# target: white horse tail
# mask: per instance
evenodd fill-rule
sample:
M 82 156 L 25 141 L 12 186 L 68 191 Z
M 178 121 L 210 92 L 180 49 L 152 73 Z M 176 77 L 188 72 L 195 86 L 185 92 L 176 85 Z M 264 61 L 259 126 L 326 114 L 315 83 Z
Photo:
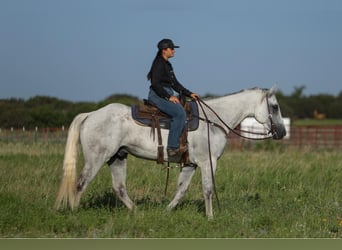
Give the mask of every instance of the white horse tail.
M 64 170 L 62 182 L 59 191 L 56 201 L 55 206 L 56 209 L 60 209 L 61 205 L 65 207 L 69 204 L 72 210 L 76 205 L 77 207 L 75 196 L 76 198 L 76 169 L 78 149 L 78 145 L 80 134 L 80 128 L 83 122 L 88 116 L 91 113 L 81 113 L 75 117 L 70 126 L 68 131 L 68 135 L 66 145 L 63 166 L 63 170 Z

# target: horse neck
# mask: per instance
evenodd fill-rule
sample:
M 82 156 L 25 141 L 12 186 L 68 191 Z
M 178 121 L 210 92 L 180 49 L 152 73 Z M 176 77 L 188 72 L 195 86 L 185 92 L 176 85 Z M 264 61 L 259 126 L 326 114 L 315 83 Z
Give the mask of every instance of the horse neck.
M 260 104 L 261 96 L 263 91 L 259 90 L 246 90 L 239 93 L 229 95 L 217 98 L 207 101 L 207 104 L 215 110 L 215 111 L 221 118 L 223 120 L 231 127 L 235 127 L 243 121 L 247 117 L 254 117 L 255 113 L 255 107 Z M 218 121 L 218 119 L 212 115 L 209 116 L 215 121 Z

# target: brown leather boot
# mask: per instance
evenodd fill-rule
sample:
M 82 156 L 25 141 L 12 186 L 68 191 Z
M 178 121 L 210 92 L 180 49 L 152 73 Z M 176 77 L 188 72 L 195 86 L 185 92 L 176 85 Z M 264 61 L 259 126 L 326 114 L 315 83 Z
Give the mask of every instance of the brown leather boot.
M 174 149 L 169 149 L 168 147 L 167 151 L 168 157 L 168 162 L 179 162 L 181 158 L 181 156 L 180 152 L 178 148 Z
M 178 155 L 179 155 L 180 151 L 178 148 L 174 149 L 168 148 L 167 151 L 168 157 L 174 157 Z
M 182 155 L 186 152 L 188 151 L 188 145 L 186 144 L 182 144 L 184 145 L 180 145 L 179 150 L 180 154 Z

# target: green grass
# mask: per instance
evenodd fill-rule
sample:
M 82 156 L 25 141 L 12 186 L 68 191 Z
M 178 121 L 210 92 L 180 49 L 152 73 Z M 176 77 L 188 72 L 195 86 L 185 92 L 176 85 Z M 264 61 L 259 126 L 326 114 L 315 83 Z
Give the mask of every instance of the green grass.
M 313 119 L 300 119 L 298 120 L 292 120 L 292 126 L 333 126 L 342 125 L 342 119 L 325 119 L 321 120 Z
M 72 237 L 123 238 L 310 238 L 342 238 L 342 154 L 337 151 L 300 151 L 288 148 L 248 151 L 227 151 L 220 160 L 216 176 L 217 189 L 221 206 L 220 211 L 214 199 L 214 221 L 208 221 L 206 217 L 200 182 L 200 169 L 197 170 L 184 201 L 173 212 L 167 212 L 165 208 L 173 197 L 179 169 L 171 169 L 167 196 L 163 195 L 164 191 L 166 172 L 161 166 L 149 161 L 129 157 L 127 185 L 130 196 L 135 202 L 138 208 L 133 212 L 128 211 L 115 196 L 111 189 L 110 171 L 105 165 L 83 195 L 80 208 L 75 211 L 66 210 L 56 211 L 53 207 L 61 179 L 64 144 L 22 144 L 0 143 L 0 237 L 31 237 L 68 238 Z

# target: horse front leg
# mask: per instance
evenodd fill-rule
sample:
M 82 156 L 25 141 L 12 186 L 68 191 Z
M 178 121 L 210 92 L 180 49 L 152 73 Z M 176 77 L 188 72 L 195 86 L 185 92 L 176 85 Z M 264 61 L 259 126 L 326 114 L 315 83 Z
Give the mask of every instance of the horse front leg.
M 209 220 L 213 219 L 213 212 L 212 199 L 214 192 L 214 183 L 213 176 L 215 175 L 216 165 L 216 160 L 212 160 L 212 167 L 210 163 L 205 164 L 201 166 L 202 186 L 203 194 L 205 202 L 206 216 L 207 216 Z
M 167 208 L 169 210 L 171 210 L 176 207 L 176 206 L 179 202 L 184 196 L 188 188 L 192 178 L 195 172 L 196 167 L 194 166 L 186 166 L 182 168 L 178 178 L 177 189 L 176 194 L 174 198 L 170 203 Z

